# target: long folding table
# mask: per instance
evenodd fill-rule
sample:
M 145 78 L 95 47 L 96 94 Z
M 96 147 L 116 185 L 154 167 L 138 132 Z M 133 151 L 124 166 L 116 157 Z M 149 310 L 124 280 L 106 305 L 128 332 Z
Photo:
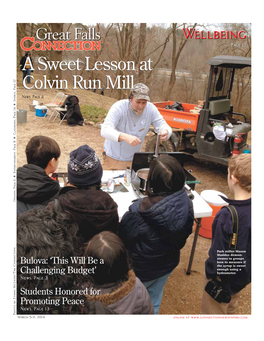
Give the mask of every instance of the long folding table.
M 196 226 L 193 243 L 190 256 L 188 267 L 186 273 L 188 275 L 190 275 L 193 260 L 200 227 L 201 227 L 201 219 L 212 215 L 212 209 L 200 195 L 196 191 L 192 191 L 194 198 L 192 199 L 194 212 L 194 215 Z M 109 193 L 118 206 L 118 212 L 120 221 L 122 217 L 128 209 L 131 204 L 133 200 L 139 199 L 138 194 L 134 190 L 131 185 L 128 186 L 124 185 L 127 190 L 127 192 L 120 191 L 115 193 Z M 120 171 L 118 170 L 114 171 L 110 170 L 104 170 L 103 175 L 102 182 L 107 182 L 111 178 L 115 178 L 116 182 L 124 183 L 124 178 L 119 176 L 124 174 L 124 170 Z

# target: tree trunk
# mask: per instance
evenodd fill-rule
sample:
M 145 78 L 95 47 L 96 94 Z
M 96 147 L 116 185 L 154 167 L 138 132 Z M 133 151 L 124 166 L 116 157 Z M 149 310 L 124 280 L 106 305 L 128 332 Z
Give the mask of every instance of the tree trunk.
M 140 26 L 139 42 L 138 51 L 138 66 L 140 62 L 144 60 L 146 45 L 146 36 L 147 32 L 146 27 L 146 23 L 141 23 Z M 145 71 L 139 69 L 138 72 L 138 79 L 140 83 L 145 83 Z
M 51 48 L 50 55 L 50 60 L 53 61 L 57 61 L 61 62 L 62 60 L 63 55 L 63 51 L 56 51 L 52 49 Z M 62 78 L 62 72 L 60 68 L 59 67 L 55 70 L 56 69 L 51 69 L 50 72 L 50 79 L 53 80 L 61 80 Z M 50 24 L 51 28 L 51 31 L 54 32 L 63 32 L 63 24 L 59 23 L 52 23 Z
M 178 61 L 181 54 L 187 42 L 187 39 L 183 37 L 180 42 L 178 49 L 177 48 L 177 28 L 178 28 L 176 23 L 173 23 L 172 25 L 173 45 L 172 50 L 171 69 L 171 74 L 169 83 L 165 96 L 165 100 L 170 100 L 170 96 L 173 88 L 176 82 L 176 74 L 175 74 Z M 193 29 L 195 28 L 197 24 L 193 24 L 195 25 L 191 28 Z
M 133 38 L 134 24 L 132 23 L 127 23 L 125 24 L 118 24 L 117 27 L 118 29 L 116 33 L 117 45 L 118 45 L 119 59 L 121 61 L 129 61 L 131 55 L 133 43 Z M 124 98 L 128 96 L 127 95 L 125 91 L 119 91 L 118 94 L 118 98 L 119 100 Z M 122 71 L 118 69 L 117 76 L 121 76 L 126 75 L 126 70 Z

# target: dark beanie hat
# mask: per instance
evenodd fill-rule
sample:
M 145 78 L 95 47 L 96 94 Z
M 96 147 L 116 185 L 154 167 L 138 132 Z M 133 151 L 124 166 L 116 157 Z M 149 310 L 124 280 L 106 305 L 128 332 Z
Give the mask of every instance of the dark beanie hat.
M 76 186 L 88 186 L 100 183 L 102 178 L 103 170 L 100 161 L 97 156 L 94 150 L 87 145 L 83 145 L 78 148 L 70 153 L 70 156 L 68 164 L 68 181 L 72 184 Z

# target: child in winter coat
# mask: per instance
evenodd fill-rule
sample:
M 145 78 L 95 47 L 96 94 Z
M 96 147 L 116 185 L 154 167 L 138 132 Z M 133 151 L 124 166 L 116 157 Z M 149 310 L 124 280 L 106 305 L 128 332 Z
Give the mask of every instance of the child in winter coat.
M 68 165 L 68 182 L 66 186 L 62 188 L 59 194 L 59 203 L 62 209 L 63 210 L 71 214 L 73 221 L 77 223 L 79 227 L 79 234 L 84 243 L 91 239 L 95 234 L 106 230 L 117 233 L 119 221 L 117 205 L 110 195 L 100 189 L 103 170 L 100 162 L 94 150 L 87 145 L 83 145 L 71 152 L 70 155 Z
M 177 160 L 171 156 L 163 155 L 158 157 L 151 163 L 148 176 L 146 188 L 147 197 L 137 200 L 129 207 L 129 211 L 125 213 L 121 221 L 119 234 L 125 245 L 132 260 L 132 266 L 137 276 L 147 288 L 154 306 L 155 314 L 158 314 L 166 280 L 180 261 L 180 249 L 185 245 L 187 237 L 191 234 L 194 219 L 193 206 L 184 188 L 185 180 L 185 174 L 183 169 Z
M 60 148 L 56 141 L 49 137 L 43 136 L 35 136 L 31 138 L 26 147 L 27 164 L 17 169 L 17 214 L 25 212 L 34 208 L 43 208 L 51 201 L 58 197 L 60 186 L 58 182 L 52 179 L 49 175 L 56 171 L 59 162 L 59 158 L 61 153 Z
M 98 313 L 96 307 L 98 306 L 94 303 L 99 303 L 103 308 L 104 313 L 121 314 L 153 314 L 154 310 L 148 293 L 145 287 L 136 276 L 129 263 L 127 252 L 120 238 L 115 234 L 108 231 L 104 231 L 94 236 L 87 244 L 85 251 L 86 267 L 89 259 L 94 261 L 91 267 L 96 266 L 91 275 L 91 279 L 86 284 L 82 284 L 82 289 L 84 289 L 89 293 L 86 296 L 88 303 L 88 309 L 87 313 L 92 314 Z
M 209 252 L 209 257 L 205 264 L 205 272 L 204 287 L 207 289 L 203 291 L 201 314 L 234 314 L 237 310 L 240 291 L 251 282 L 251 154 L 241 154 L 231 158 L 228 167 L 228 185 L 230 189 L 234 194 L 234 200 L 229 199 L 222 197 L 228 204 L 234 206 L 237 212 L 238 218 L 238 232 L 235 240 L 237 241 L 235 250 L 230 249 L 231 241 L 233 234 L 233 227 L 231 214 L 226 206 L 222 207 L 215 217 L 212 227 L 212 243 Z M 227 262 L 227 267 L 222 267 L 224 257 Z M 242 266 L 238 265 L 234 265 L 241 261 Z M 225 258 L 227 254 L 230 256 Z M 232 255 L 235 255 L 235 259 Z M 223 271 L 229 269 L 229 271 Z

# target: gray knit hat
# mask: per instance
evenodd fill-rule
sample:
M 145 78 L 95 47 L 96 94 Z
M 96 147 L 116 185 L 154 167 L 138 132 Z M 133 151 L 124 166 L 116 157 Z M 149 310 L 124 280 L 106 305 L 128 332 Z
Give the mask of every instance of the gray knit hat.
M 102 178 L 103 170 L 100 161 L 97 156 L 94 150 L 87 145 L 83 145 L 78 148 L 70 153 L 70 156 L 68 164 L 68 181 L 72 184 L 76 186 L 88 186 L 100 183 Z

